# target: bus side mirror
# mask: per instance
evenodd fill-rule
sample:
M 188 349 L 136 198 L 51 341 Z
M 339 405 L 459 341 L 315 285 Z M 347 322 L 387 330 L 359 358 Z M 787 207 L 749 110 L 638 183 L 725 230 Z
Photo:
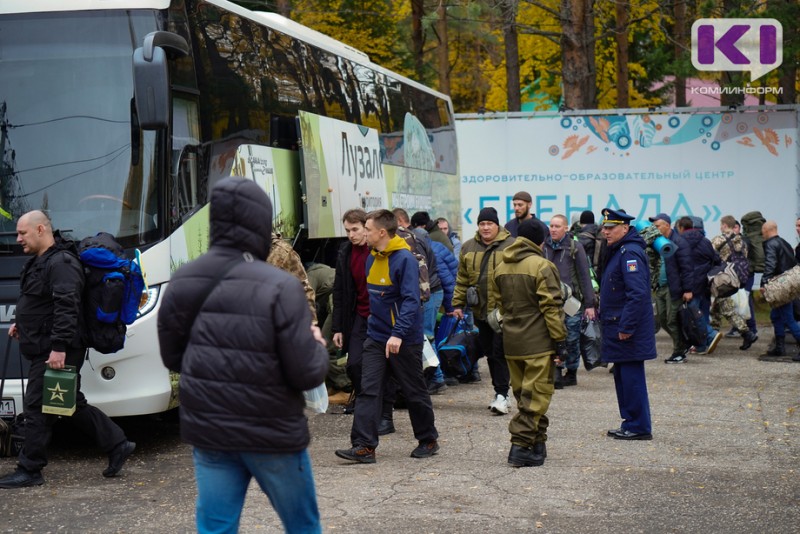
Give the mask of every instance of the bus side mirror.
M 167 127 L 169 123 L 170 87 L 167 52 L 177 55 L 188 55 L 189 49 L 188 45 L 182 37 L 174 33 L 161 31 L 148 34 L 144 39 L 143 46 L 136 49 L 133 54 L 133 67 L 134 97 L 139 126 L 144 130 L 159 130 Z

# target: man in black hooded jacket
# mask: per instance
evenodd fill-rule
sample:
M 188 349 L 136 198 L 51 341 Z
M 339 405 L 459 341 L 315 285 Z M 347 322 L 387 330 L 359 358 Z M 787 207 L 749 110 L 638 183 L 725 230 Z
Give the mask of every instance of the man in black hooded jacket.
M 198 489 L 197 522 L 199 532 L 236 531 L 249 482 L 255 477 L 289 532 L 320 532 L 320 521 L 307 446 L 310 440 L 302 392 L 322 384 L 327 372 L 328 356 L 319 328 L 314 326 L 302 286 L 295 276 L 266 263 L 271 244 L 272 207 L 266 193 L 252 181 L 241 178 L 225 178 L 212 189 L 210 205 L 210 248 L 206 254 L 179 269 L 173 276 L 158 314 L 159 344 L 164 365 L 180 374 L 181 437 L 192 445 Z

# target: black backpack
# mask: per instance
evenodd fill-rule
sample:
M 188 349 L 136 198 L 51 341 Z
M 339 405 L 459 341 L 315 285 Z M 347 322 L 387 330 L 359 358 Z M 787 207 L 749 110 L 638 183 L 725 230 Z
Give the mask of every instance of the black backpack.
M 744 251 L 736 251 L 732 241 L 728 236 L 724 236 L 727 242 L 730 252 L 727 262 L 732 264 L 740 283 L 739 287 L 744 287 L 747 283 L 750 273 L 750 268 L 748 258 L 745 256 Z M 746 245 L 743 240 L 743 247 L 746 247 Z
M 83 297 L 84 341 L 86 346 L 105 354 L 113 353 L 123 348 L 128 324 L 134 323 L 145 284 L 140 267 L 137 262 L 124 258 L 124 250 L 110 233 L 101 232 L 94 236 L 83 239 L 78 246 L 78 254 L 84 270 L 85 282 Z

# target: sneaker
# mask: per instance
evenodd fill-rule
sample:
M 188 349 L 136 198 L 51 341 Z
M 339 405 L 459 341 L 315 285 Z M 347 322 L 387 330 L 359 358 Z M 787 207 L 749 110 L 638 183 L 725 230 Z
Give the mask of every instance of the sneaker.
M 708 353 L 708 348 L 706 347 L 700 347 L 692 346 L 688 351 L 688 353 L 700 355 L 704 355 Z
M 456 386 L 460 383 L 458 379 L 454 377 L 445 377 L 444 382 L 446 386 L 451 387 Z
M 676 354 L 672 354 L 669 358 L 665 359 L 665 363 L 671 364 L 672 363 L 685 363 L 687 359 L 686 355 L 682 353 L 674 353 Z
M 343 449 L 335 451 L 336 456 L 348 460 L 360 463 L 364 463 L 371 464 L 376 462 L 375 448 L 355 446 L 349 449 Z
M 40 471 L 32 472 L 22 468 L 18 467 L 14 472 L 0 479 L 0 488 L 11 489 L 41 485 L 44 483 L 44 479 Z
M 510 404 L 507 397 L 500 394 L 497 394 L 494 400 L 488 407 L 494 413 L 500 415 L 508 414 L 510 408 Z
M 109 463 L 107 468 L 101 473 L 105 477 L 114 477 L 120 472 L 124 464 L 128 458 L 134 451 L 136 447 L 136 443 L 126 440 L 118 445 L 109 453 Z
M 448 387 L 444 381 L 440 382 L 432 382 L 427 386 L 427 390 L 430 395 L 438 395 L 444 393 Z
M 420 459 L 424 458 L 428 458 L 434 455 L 438 452 L 439 448 L 438 444 L 436 440 L 433 440 L 428 442 L 420 442 L 418 446 L 412 451 L 410 455 L 412 458 L 416 458 Z
M 719 342 L 722 338 L 723 334 L 719 332 L 716 332 L 716 333 L 712 340 L 708 345 L 707 354 L 712 354 L 715 350 Z

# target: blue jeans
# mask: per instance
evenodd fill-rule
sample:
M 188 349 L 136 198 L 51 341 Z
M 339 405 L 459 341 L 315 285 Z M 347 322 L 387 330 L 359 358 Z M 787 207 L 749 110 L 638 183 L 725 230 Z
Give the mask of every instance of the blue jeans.
M 443 301 L 443 290 L 439 290 L 431 293 L 430 299 L 424 303 L 424 309 L 423 328 L 424 334 L 429 340 L 433 340 L 435 336 L 436 322 L 437 315 Z M 432 382 L 437 383 L 441 383 L 445 380 L 439 365 L 432 372 Z
M 310 459 L 307 450 L 295 453 L 276 454 L 247 452 L 213 451 L 194 447 L 193 455 L 198 493 L 196 507 L 197 533 L 234 533 L 238 531 L 241 513 L 250 479 L 255 477 L 260 487 L 268 497 L 273 507 L 280 518 L 287 533 L 322 533 Z
M 791 302 L 780 307 L 774 308 L 770 311 L 770 318 L 773 325 L 774 331 L 776 337 L 785 337 L 785 329 L 787 326 L 797 342 L 800 343 L 800 325 L 795 321 L 793 313 L 793 304 Z
M 567 335 L 566 339 L 566 343 L 568 354 L 564 367 L 570 370 L 577 370 L 580 363 L 580 344 L 581 322 L 583 314 L 583 307 L 580 312 L 573 316 L 565 315 L 564 323 Z
M 424 310 L 423 327 L 424 335 L 429 339 L 433 339 L 435 334 L 436 320 L 438 311 L 442 305 L 443 299 L 443 291 L 441 289 L 431 293 L 430 299 L 424 303 Z

